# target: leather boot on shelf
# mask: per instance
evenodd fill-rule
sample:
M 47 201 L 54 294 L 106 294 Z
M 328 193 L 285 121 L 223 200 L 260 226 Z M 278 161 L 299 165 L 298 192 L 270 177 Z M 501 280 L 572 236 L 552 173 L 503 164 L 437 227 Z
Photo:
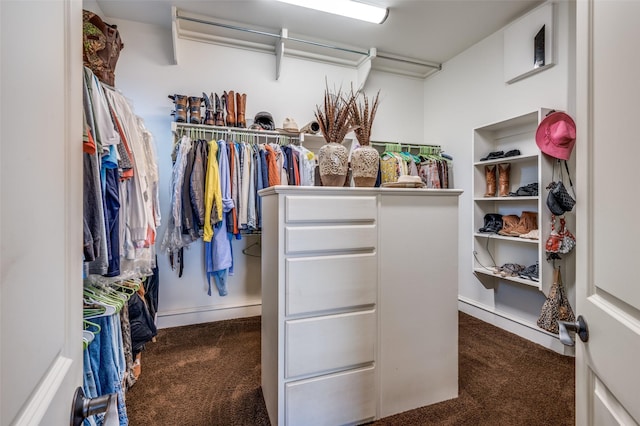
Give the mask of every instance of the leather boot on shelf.
M 236 126 L 240 128 L 246 128 L 245 107 L 246 109 L 246 94 L 236 93 L 236 107 L 237 119 Z
M 498 234 L 506 236 L 513 236 L 512 232 L 520 222 L 520 217 L 516 215 L 504 215 L 502 218 L 503 224 L 502 229 L 498 231 Z
M 215 122 L 214 117 L 214 97 L 212 92 L 210 98 L 203 91 L 203 98 L 205 105 L 205 112 L 204 125 L 214 125 Z
M 483 197 L 496 197 L 496 165 L 485 165 L 486 188 L 486 192 Z
M 201 114 L 201 110 L 203 98 L 199 97 L 188 97 L 189 107 L 189 122 L 193 124 L 201 124 L 202 122 Z
M 229 91 L 227 94 L 226 90 L 224 93 L 226 98 L 226 113 L 227 111 L 226 120 L 226 125 L 229 127 L 235 127 L 236 125 L 235 99 L 234 91 Z
M 174 110 L 171 115 L 175 117 L 176 122 L 187 122 L 187 112 L 188 96 L 182 95 L 174 94 L 176 95 L 170 95 L 167 97 L 174 101 Z
M 519 236 L 528 233 L 533 230 L 538 229 L 537 216 L 537 212 L 529 211 L 523 211 L 520 217 L 518 224 L 510 231 L 509 235 L 514 236 Z
M 224 114 L 224 110 L 226 106 L 226 98 L 223 94 L 223 99 L 220 98 L 216 92 L 215 97 L 215 126 L 225 126 Z
M 501 197 L 508 197 L 510 190 L 510 173 L 511 163 L 499 163 L 498 166 L 498 181 L 499 185 L 498 196 Z

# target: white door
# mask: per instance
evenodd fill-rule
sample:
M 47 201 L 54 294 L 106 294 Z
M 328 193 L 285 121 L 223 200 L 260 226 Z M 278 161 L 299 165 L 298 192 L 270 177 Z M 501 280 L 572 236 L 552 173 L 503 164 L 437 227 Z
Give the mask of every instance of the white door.
M 82 280 L 82 2 L 72 0 L 52 0 L 30 1 L 0 0 L 0 242 L 1 246 L 0 329 L 0 425 L 69 425 L 73 390 L 82 383 L 81 303 Z
M 576 361 L 576 425 L 640 425 L 640 273 L 640 82 L 640 1 L 622 1 L 578 0 L 577 5 L 577 179 L 578 183 L 577 238 L 577 292 L 576 312 L 587 320 L 590 335 L 587 343 L 577 342 Z

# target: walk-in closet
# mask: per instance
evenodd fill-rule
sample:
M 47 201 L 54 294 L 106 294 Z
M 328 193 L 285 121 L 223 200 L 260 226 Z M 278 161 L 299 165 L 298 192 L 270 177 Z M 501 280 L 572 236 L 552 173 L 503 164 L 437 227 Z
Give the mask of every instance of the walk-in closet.
M 640 56 L 634 49 L 640 4 L 597 0 L 455 1 L 335 0 L 313 9 L 305 0 L 37 0 L 0 2 L 1 196 L 2 274 L 0 360 L 0 425 L 257 425 L 262 426 L 500 424 L 640 424 L 637 369 L 629 368 L 640 353 L 640 295 L 628 277 L 639 229 L 632 217 L 636 203 L 623 183 L 637 181 L 635 134 Z

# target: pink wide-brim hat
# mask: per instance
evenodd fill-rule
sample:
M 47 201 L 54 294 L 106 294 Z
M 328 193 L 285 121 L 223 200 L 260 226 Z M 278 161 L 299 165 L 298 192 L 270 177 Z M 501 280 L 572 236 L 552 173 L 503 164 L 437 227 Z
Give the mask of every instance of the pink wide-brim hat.
M 539 125 L 536 132 L 536 143 L 542 152 L 552 157 L 564 160 L 569 160 L 576 141 L 576 126 L 574 121 L 568 114 L 561 112 L 553 112 L 546 116 Z

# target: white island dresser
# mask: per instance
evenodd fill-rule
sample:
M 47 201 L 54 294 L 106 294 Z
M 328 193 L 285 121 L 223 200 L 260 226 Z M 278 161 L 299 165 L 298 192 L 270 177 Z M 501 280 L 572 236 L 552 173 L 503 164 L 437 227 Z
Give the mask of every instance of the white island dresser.
M 458 396 L 458 200 L 461 190 L 274 186 L 260 191 L 262 200 L 262 389 L 271 424 L 295 426 L 359 424 Z

